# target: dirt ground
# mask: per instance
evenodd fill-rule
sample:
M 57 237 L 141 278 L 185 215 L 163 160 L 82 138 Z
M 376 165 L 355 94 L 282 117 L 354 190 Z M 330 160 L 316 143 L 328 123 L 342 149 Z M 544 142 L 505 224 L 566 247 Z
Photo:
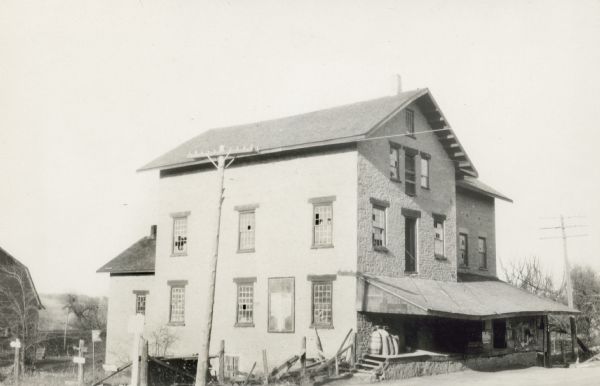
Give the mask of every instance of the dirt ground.
M 473 386 L 478 385 L 495 386 L 600 386 L 600 360 L 588 367 L 554 368 L 550 369 L 535 367 L 524 369 L 493 372 L 478 372 L 470 370 L 461 372 L 396 381 L 385 381 L 377 384 L 384 386 Z M 347 383 L 358 384 L 351 381 Z

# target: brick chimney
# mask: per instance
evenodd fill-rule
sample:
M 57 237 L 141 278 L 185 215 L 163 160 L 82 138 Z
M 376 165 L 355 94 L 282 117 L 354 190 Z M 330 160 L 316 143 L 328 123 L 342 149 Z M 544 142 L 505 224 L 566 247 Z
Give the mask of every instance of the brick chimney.
M 157 231 L 157 225 L 151 225 L 150 236 L 148 237 L 152 240 L 154 240 L 156 239 Z

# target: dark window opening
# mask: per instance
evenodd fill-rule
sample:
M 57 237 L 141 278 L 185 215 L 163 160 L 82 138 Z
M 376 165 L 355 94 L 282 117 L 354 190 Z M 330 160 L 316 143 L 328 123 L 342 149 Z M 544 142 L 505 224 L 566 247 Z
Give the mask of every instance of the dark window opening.
M 405 115 L 407 131 L 410 134 L 414 134 L 415 131 L 414 126 L 414 111 L 409 109 L 405 109 L 406 117 Z
M 468 256 L 468 239 L 467 234 L 463 233 L 459 233 L 459 265 L 467 267 L 469 265 Z
M 405 217 L 405 271 L 410 272 L 416 272 L 416 256 L 417 252 L 416 243 L 416 227 L 417 219 L 410 217 Z
M 494 320 L 492 324 L 493 326 L 493 347 L 502 349 L 507 347 L 506 338 L 506 320 Z

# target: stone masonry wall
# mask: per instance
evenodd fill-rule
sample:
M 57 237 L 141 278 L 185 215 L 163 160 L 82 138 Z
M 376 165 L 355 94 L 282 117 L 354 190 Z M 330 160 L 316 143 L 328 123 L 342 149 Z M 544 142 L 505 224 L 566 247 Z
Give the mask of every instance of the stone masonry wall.
M 456 201 L 457 221 L 458 231 L 456 236 L 458 241 L 459 233 L 463 233 L 467 234 L 468 242 L 468 266 L 458 266 L 459 272 L 471 273 L 488 276 L 497 276 L 495 245 L 495 199 L 459 189 L 456 194 Z M 478 237 L 486 237 L 487 251 L 487 268 L 481 267 L 478 251 Z
M 405 275 L 405 241 L 404 237 L 405 219 L 402 213 L 403 208 L 421 212 L 417 222 L 417 271 L 414 275 L 421 278 L 450 281 L 456 281 L 456 217 L 455 194 L 455 168 L 433 132 L 409 137 L 399 137 L 361 142 L 358 147 L 358 271 L 387 276 L 400 277 Z M 389 203 L 386 213 L 386 234 L 387 242 L 385 251 L 374 250 L 372 243 L 372 207 L 371 198 Z M 416 157 L 416 196 L 410 196 L 405 193 L 405 182 L 404 155 L 407 148 L 416 150 L 420 153 Z M 434 229 L 433 214 L 445 215 L 444 231 L 445 235 L 444 259 L 434 257 Z M 400 112 L 375 133 L 374 137 L 406 133 L 404 110 Z M 390 180 L 390 142 L 400 146 L 400 182 Z M 430 189 L 420 188 L 420 159 L 424 153 L 430 156 Z M 414 111 L 415 132 L 432 130 L 416 104 L 408 106 Z

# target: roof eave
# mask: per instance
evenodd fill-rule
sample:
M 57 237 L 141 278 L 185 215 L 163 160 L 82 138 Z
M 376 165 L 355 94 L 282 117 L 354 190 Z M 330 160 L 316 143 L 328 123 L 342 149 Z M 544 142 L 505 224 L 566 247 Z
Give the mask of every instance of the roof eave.
M 266 149 L 261 149 L 256 153 L 238 156 L 237 158 L 246 158 L 259 157 L 263 155 L 269 155 L 286 152 L 318 147 L 343 144 L 350 144 L 365 137 L 365 135 L 355 135 L 357 136 L 346 137 L 329 140 L 311 142 L 300 144 L 274 148 Z M 168 170 L 197 165 L 201 165 L 210 163 L 209 159 L 200 159 L 190 158 L 190 161 L 171 164 L 159 165 L 154 166 L 150 163 L 136 170 L 136 172 L 142 172 L 154 170 Z
M 514 201 L 510 198 L 506 196 L 481 189 L 478 188 L 469 184 L 461 184 L 457 186 L 463 189 L 467 190 L 484 195 L 490 197 L 502 200 L 510 203 L 514 203 Z

